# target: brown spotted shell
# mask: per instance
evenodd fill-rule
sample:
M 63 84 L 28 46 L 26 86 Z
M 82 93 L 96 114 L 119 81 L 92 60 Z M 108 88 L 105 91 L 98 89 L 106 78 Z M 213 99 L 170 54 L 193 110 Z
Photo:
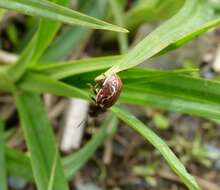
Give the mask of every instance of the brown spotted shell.
M 102 108 L 105 109 L 109 108 L 113 105 L 115 104 L 115 103 L 118 99 L 120 95 L 122 87 L 122 82 L 118 75 L 114 74 L 112 74 L 101 81 L 101 86 L 96 96 L 96 104 Z

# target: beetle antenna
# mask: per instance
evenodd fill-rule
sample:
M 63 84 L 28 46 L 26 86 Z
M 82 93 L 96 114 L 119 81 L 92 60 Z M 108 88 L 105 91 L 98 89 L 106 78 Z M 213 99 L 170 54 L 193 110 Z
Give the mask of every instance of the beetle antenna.
M 85 125 L 86 120 L 82 120 L 77 126 L 77 128 L 81 127 L 84 123 Z

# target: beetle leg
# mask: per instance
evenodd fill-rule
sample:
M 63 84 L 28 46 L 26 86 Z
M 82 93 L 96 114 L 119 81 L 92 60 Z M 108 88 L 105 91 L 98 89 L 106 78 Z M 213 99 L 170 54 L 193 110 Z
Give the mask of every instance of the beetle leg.
M 91 99 L 95 102 L 96 102 L 95 96 L 94 98 L 92 95 Z
M 95 95 L 99 92 L 98 91 L 96 84 L 95 86 L 90 83 L 87 83 L 88 87 L 89 85 L 90 91 L 92 91 Z
M 90 88 L 91 91 L 94 87 L 91 83 L 90 83 L 85 84 Z
M 98 94 L 99 88 L 99 84 L 95 84 L 94 88 L 93 89 L 95 94 Z
M 90 95 L 90 97 L 95 104 L 96 100 L 96 99 L 94 95 Z

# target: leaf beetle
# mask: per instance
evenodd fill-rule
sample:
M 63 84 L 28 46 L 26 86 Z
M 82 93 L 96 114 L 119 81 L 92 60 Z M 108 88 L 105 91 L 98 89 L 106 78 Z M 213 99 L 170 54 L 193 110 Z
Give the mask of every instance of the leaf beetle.
M 118 99 L 120 95 L 122 87 L 122 82 L 120 78 L 117 74 L 112 74 L 97 82 L 97 83 L 93 89 L 93 90 L 95 94 L 95 98 L 93 98 L 94 102 L 95 103 L 90 106 L 90 113 L 89 111 L 90 116 L 95 117 L 101 113 L 103 113 L 109 108 L 115 104 L 115 103 Z

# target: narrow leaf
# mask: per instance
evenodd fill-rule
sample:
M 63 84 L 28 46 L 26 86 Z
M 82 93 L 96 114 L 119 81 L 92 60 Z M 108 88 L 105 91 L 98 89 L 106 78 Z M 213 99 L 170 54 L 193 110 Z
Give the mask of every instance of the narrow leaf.
M 150 107 L 159 108 L 164 110 L 178 112 L 203 117 L 209 119 L 219 119 L 220 117 L 219 105 L 212 104 L 193 100 L 176 97 L 174 96 L 164 95 L 152 92 L 140 91 L 136 88 L 127 89 L 125 91 L 125 88 L 121 96 L 120 101 L 122 103 L 132 104 L 137 105 Z
M 93 31 L 93 30 L 83 27 L 77 26 L 79 27 L 73 26 L 66 26 L 61 32 L 61 34 L 52 42 L 50 46 L 42 57 L 41 56 L 40 62 L 45 61 L 54 61 L 63 60 L 73 53 L 74 51 L 74 56 L 76 55 L 77 56 L 85 45 L 89 39 Z M 87 0 L 85 4 L 82 7 L 78 6 L 80 7 L 79 11 L 90 16 L 92 16 L 99 19 L 104 19 L 107 14 L 107 1 L 109 0 Z
M 53 163 L 52 168 L 50 175 L 49 182 L 47 190 L 53 190 L 54 183 L 56 171 L 58 156 L 58 150 L 57 148 L 55 155 Z
M 125 19 L 126 24 L 127 28 L 132 31 L 139 26 L 144 23 L 154 21 L 159 21 L 164 20 L 171 17 L 173 15 L 181 8 L 185 0 L 177 0 L 179 1 L 173 0 L 165 0 L 167 1 L 159 0 L 152 0 L 147 3 L 144 1 L 142 1 L 141 0 L 136 3 L 126 12 Z
M 61 62 L 53 63 L 47 63 L 38 65 L 32 68 L 35 72 L 44 74 L 49 75 L 54 78 L 57 79 L 61 79 L 73 76 L 79 74 L 87 73 L 89 74 L 94 71 L 95 72 L 109 68 L 118 60 L 119 60 L 121 56 L 105 56 L 107 57 L 89 58 L 78 60 L 74 60 Z M 166 76 L 179 73 L 186 73 L 195 72 L 198 70 L 196 69 L 181 69 L 169 71 L 166 71 L 153 69 L 133 68 L 135 69 L 130 69 L 121 73 L 120 72 L 120 76 L 125 77 L 131 81 L 133 79 L 131 78 L 152 77 L 150 76 L 165 74 Z M 88 78 L 86 77 L 80 77 L 83 78 Z
M 33 65 L 36 63 L 55 36 L 61 24 L 57 22 L 46 20 L 41 20 L 37 31 L 30 42 L 22 53 L 18 60 L 9 70 L 9 74 L 11 77 L 13 81 L 19 80 L 27 68 L 28 66 Z M 52 2 L 56 2 L 61 5 L 67 5 L 69 0 L 61 0 L 59 1 L 55 0 L 51 0 Z
M 65 174 L 68 179 L 71 179 L 76 173 L 80 168 L 82 168 L 91 157 L 97 149 L 107 138 L 112 136 L 116 131 L 116 129 L 118 122 L 117 118 L 113 116 L 108 116 L 102 125 L 97 133 L 94 134 L 90 141 L 84 145 L 81 149 L 64 158 L 63 158 L 62 162 L 65 170 Z M 13 149 L 7 147 L 6 152 L 6 156 L 8 164 L 7 167 L 8 170 L 10 175 L 21 177 L 29 181 L 33 181 L 33 178 L 32 171 L 29 158 L 23 154 Z
M 5 153 L 5 150 L 4 135 L 3 136 L 4 127 L 3 123 L 0 118 L 0 189 L 3 190 L 7 190 L 7 184 L 6 169 Z
M 124 21 L 123 8 L 121 4 L 120 5 L 119 1 L 115 0 L 111 0 L 110 1 L 109 0 L 111 7 L 115 21 L 116 24 L 123 27 L 125 26 Z M 117 34 L 118 38 L 118 40 L 120 48 L 120 52 L 123 53 L 127 52 L 128 46 L 128 38 L 127 34 L 122 33 L 118 33 L 120 34 Z
M 153 145 L 161 154 L 175 173 L 179 176 L 183 183 L 191 190 L 198 190 L 200 189 L 195 180 L 192 176 L 188 173 L 183 165 L 171 150 L 163 140 L 159 137 L 139 120 L 134 116 L 128 112 L 123 110 L 116 107 L 115 107 L 111 109 L 113 113 L 123 121 L 128 124 L 128 126 L 135 130 L 137 132 Z
M 39 59 L 45 50 L 49 45 L 55 36 L 61 25 L 61 23 L 47 20 L 45 19 L 46 20 L 41 20 L 38 31 L 37 31 L 36 35 L 35 48 L 35 52 L 32 57 L 31 59 L 31 63 L 32 65 L 36 63 Z M 69 0 L 51 0 L 49 1 L 54 2 L 60 5 L 67 6 L 69 2 Z
M 219 102 L 220 83 L 216 81 L 186 76 L 178 76 L 178 74 L 190 72 L 190 71 L 185 70 L 167 71 L 135 68 L 120 73 L 120 77 L 122 78 L 124 85 L 120 101 L 125 103 L 155 107 L 167 110 L 190 114 L 207 118 L 220 119 Z M 69 79 L 64 81 L 70 84 L 85 88 L 85 84 L 92 81 L 95 75 L 90 72 L 97 70 L 107 68 L 120 58 L 120 57 L 93 58 L 71 62 L 57 65 L 41 66 L 35 70 L 52 76 L 59 79 L 72 76 L 70 81 Z M 76 74 L 83 73 L 88 71 L 88 74 L 74 76 Z M 74 83 L 79 77 L 81 80 Z
M 52 63 L 46 63 L 40 64 L 32 68 L 34 71 L 49 75 L 53 77 L 53 78 L 60 79 L 79 74 L 87 72 L 105 69 L 111 67 L 118 59 L 119 61 L 120 56 L 105 56 L 107 57 L 93 58 L 89 58 L 78 60 L 74 60 L 62 62 Z
M 1 0 L 0 3 L 0 7 L 20 12 L 28 15 L 46 18 L 56 21 L 58 21 L 69 24 L 79 25 L 95 29 L 102 29 L 120 32 L 128 32 L 126 29 L 116 26 L 95 18 L 86 15 L 76 11 L 70 9 L 45 0 Z
M 6 147 L 5 154 L 6 152 L 7 169 L 8 173 L 10 176 L 14 176 L 19 177 L 31 182 L 34 182 L 34 179 L 31 165 L 30 160 L 30 158 L 22 153 L 18 151 L 11 148 Z
M 154 81 L 150 83 L 144 84 L 139 85 L 139 87 L 143 89 L 152 91 L 169 95 L 174 95 L 177 97 L 189 98 L 193 100 L 199 100 L 205 102 L 209 102 L 215 104 L 219 104 L 220 102 L 220 82 L 215 80 L 211 80 L 207 79 L 197 78 L 189 76 L 179 75 L 174 75 L 171 77 L 169 77 Z
M 60 81 L 54 79 L 50 77 L 48 77 L 44 75 L 33 73 L 29 72 L 31 73 L 27 73 L 23 79 L 18 84 L 21 89 L 37 93 L 49 93 L 60 96 L 71 97 L 76 97 L 85 99 L 89 100 L 89 98 L 88 94 L 84 91 L 64 83 Z
M 7 66 L 6 68 L 2 66 L 1 68 L 0 66 L 0 90 L 2 90 L 8 92 L 12 92 L 14 89 L 14 85 L 10 79 L 10 78 L 7 73 Z
M 183 44 L 196 37 L 200 34 L 207 31 L 209 29 L 215 27 L 220 24 L 220 15 L 216 15 L 213 9 L 209 5 L 208 0 L 186 0 L 185 4 L 178 14 L 173 17 L 160 26 L 139 43 L 125 55 L 124 55 L 120 61 L 116 62 L 114 66 L 104 73 L 108 76 L 108 75 L 119 72 L 135 66 L 139 64 L 157 54 L 166 48 L 171 45 L 173 47 L 178 47 L 178 44 Z M 102 79 L 104 75 L 100 75 L 97 79 L 98 80 Z
M 195 78 L 187 76 L 178 76 L 173 75 L 172 77 L 162 78 L 158 78 L 158 80 L 150 81 L 148 83 L 142 84 L 128 85 L 124 86 L 120 101 L 125 103 L 129 103 L 138 105 L 142 105 L 165 109 L 166 110 L 175 111 L 192 115 L 201 116 L 210 119 L 220 119 L 220 109 L 219 111 L 220 103 L 219 99 L 220 95 L 220 84 L 218 81 L 203 79 Z
M 28 148 L 30 152 L 31 165 L 32 165 L 34 177 L 36 181 L 39 190 L 46 190 L 48 186 L 49 182 L 50 172 L 51 172 L 56 150 L 56 144 L 53 136 L 52 129 L 47 118 L 46 113 L 42 107 L 42 104 L 39 96 L 35 95 L 31 93 L 24 92 L 20 92 L 15 94 L 16 102 L 24 133 Z M 61 163 L 60 159 L 58 159 L 57 163 L 54 188 L 56 190 L 64 189 L 62 190 L 68 190 L 68 186 Z
M 60 23 L 55 22 L 46 20 L 42 20 L 41 22 L 38 30 L 31 41 L 22 53 L 19 59 L 16 64 L 12 66 L 9 70 L 9 74 L 11 77 L 13 81 L 15 81 L 19 80 L 27 68 L 28 66 L 33 65 L 35 64 L 49 45 L 52 40 L 54 37 L 60 26 Z M 29 10 L 34 12 L 34 11 L 36 7 L 36 11 L 40 11 L 43 14 L 50 15 L 50 11 L 48 14 L 47 9 L 52 10 L 54 15 L 53 15 L 55 19 L 63 17 L 59 14 L 66 14 L 67 18 L 72 19 L 76 17 L 79 22 L 82 23 L 78 20 L 87 20 L 88 24 L 92 21 L 87 18 L 90 18 L 96 21 L 98 26 L 99 25 L 108 25 L 108 27 L 112 26 L 114 29 L 114 26 L 106 23 L 97 19 L 93 19 L 93 18 L 74 11 L 72 16 L 70 13 L 66 13 L 69 11 L 72 12 L 72 10 L 53 3 L 50 3 L 49 1 L 41 0 L 44 2 L 40 5 L 39 1 L 33 0 L 20 0 L 17 6 L 16 5 L 13 1 L 15 0 L 8 0 L 8 4 L 6 3 L 7 7 L 11 5 L 20 8 L 23 6 L 24 10 Z M 66 5 L 67 4 L 67 0 L 58 1 L 58 3 L 62 5 Z M 41 8 L 45 8 L 46 10 L 44 11 L 41 10 Z M 63 11 L 59 12 L 60 8 Z M 0 2 L 0 7 L 1 5 L 1 0 Z M 54 5 L 56 7 L 53 9 Z M 32 7 L 34 10 L 30 8 Z M 46 5 L 49 4 L 48 6 Z

